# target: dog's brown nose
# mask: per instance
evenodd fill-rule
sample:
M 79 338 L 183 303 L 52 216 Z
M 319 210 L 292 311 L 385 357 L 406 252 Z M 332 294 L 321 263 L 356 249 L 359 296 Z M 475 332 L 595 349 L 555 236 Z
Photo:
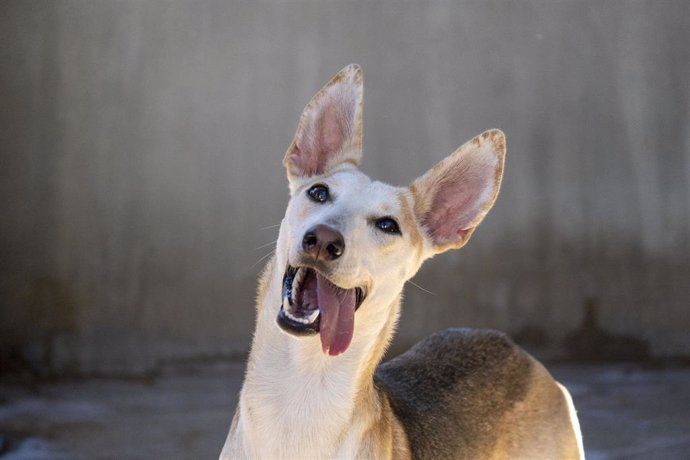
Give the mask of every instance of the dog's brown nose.
M 317 260 L 324 261 L 334 260 L 338 258 L 343 254 L 345 247 L 345 243 L 342 234 L 336 230 L 326 225 L 319 224 L 306 232 L 302 241 L 302 247 L 305 252 Z

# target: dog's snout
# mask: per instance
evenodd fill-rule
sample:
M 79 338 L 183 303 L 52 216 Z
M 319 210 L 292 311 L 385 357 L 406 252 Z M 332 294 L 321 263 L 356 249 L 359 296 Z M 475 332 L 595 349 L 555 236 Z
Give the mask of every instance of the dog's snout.
M 345 247 L 344 239 L 341 233 L 327 225 L 319 224 L 307 231 L 304 236 L 302 242 L 302 247 L 304 251 L 316 260 L 325 261 L 334 260 L 338 258 L 343 254 Z

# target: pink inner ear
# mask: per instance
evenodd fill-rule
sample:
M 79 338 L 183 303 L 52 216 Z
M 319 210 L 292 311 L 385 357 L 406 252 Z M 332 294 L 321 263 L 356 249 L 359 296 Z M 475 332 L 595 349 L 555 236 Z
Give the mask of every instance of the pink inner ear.
M 492 199 L 495 185 L 495 161 L 475 161 L 482 158 L 465 158 L 467 160 L 449 167 L 431 186 L 430 192 L 433 193 L 430 210 L 426 213 L 422 221 L 436 246 L 454 245 L 460 243 L 475 226 L 479 223 Z
M 331 88 L 319 99 L 314 102 L 313 106 L 307 108 L 303 116 L 301 128 L 295 140 L 296 144 L 293 150 L 289 154 L 295 174 L 309 176 L 322 174 L 331 166 L 335 156 L 352 142 L 355 112 L 357 101 L 356 89 L 351 85 L 339 84 Z
M 347 137 L 351 134 L 349 128 L 348 118 L 351 114 L 347 105 L 340 107 L 330 105 L 325 107 L 320 115 L 317 126 L 316 149 L 319 153 L 318 157 L 323 160 L 327 157 L 329 152 L 336 152 L 341 149 Z

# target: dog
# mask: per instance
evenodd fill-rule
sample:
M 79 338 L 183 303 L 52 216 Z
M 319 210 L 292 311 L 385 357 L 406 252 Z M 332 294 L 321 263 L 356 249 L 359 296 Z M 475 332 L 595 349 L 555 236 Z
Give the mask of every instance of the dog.
M 362 149 L 363 79 L 361 68 L 354 64 L 345 67 L 313 97 L 302 113 L 295 137 L 284 157 L 291 197 L 281 224 L 275 253 L 259 280 L 256 327 L 243 387 L 220 459 L 348 459 L 361 458 L 384 459 L 580 459 L 584 458 L 578 421 L 569 393 L 535 360 L 503 334 L 492 330 L 450 329 L 430 336 L 402 355 L 379 366 L 399 319 L 402 287 L 431 256 L 464 246 L 496 200 L 504 168 L 505 136 L 497 129 L 476 136 L 407 187 L 396 187 L 374 181 L 358 170 Z

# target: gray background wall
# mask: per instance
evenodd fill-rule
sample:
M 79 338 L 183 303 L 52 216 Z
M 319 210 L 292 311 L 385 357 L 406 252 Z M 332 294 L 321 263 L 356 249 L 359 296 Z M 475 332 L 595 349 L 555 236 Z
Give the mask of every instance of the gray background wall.
M 597 298 L 601 324 L 608 331 L 648 340 L 655 355 L 690 355 L 690 3 L 684 0 L 534 1 L 316 1 L 240 2 L 210 1 L 5 1 L 0 4 L 0 350 L 3 364 L 23 360 L 45 369 L 91 373 L 146 372 L 167 359 L 222 356 L 246 352 L 253 326 L 255 280 L 269 247 L 254 249 L 274 240 L 287 198 L 281 157 L 292 137 L 301 109 L 315 91 L 344 65 L 357 61 L 365 70 L 365 171 L 385 181 L 404 185 L 481 130 L 500 126 L 507 134 L 509 151 L 503 190 L 494 209 L 466 249 L 431 260 L 414 280 L 435 296 L 409 285 L 397 344 L 404 347 L 437 328 L 463 325 L 500 328 L 516 334 L 526 326 L 539 328 L 553 345 L 579 326 L 586 297 Z

